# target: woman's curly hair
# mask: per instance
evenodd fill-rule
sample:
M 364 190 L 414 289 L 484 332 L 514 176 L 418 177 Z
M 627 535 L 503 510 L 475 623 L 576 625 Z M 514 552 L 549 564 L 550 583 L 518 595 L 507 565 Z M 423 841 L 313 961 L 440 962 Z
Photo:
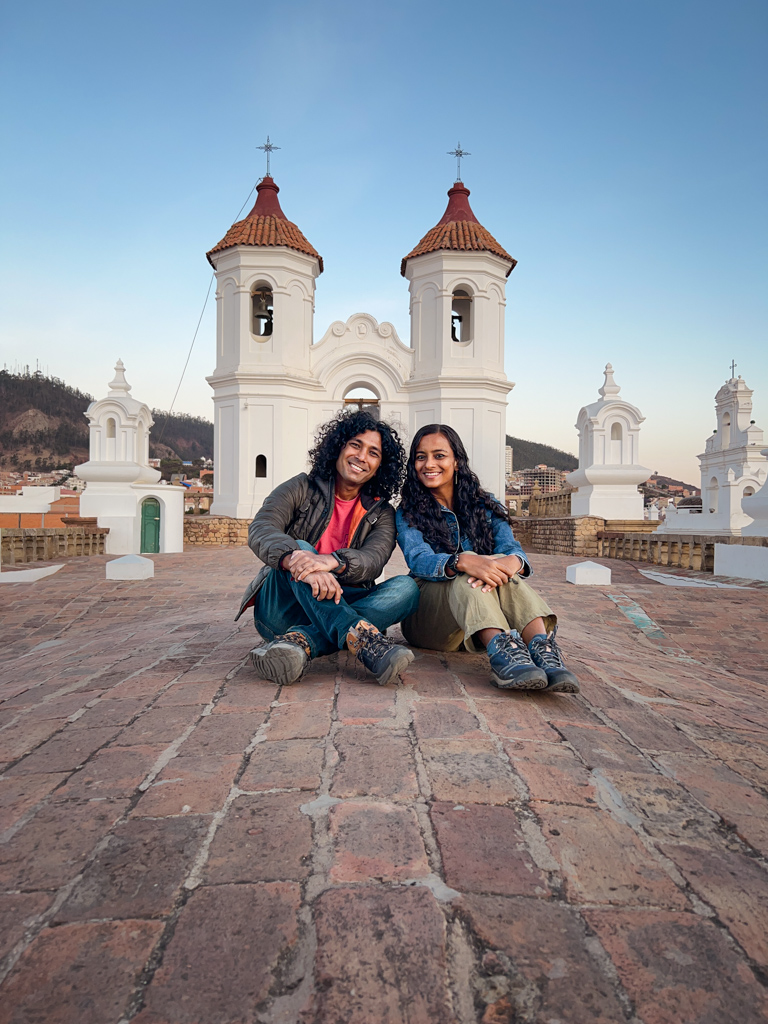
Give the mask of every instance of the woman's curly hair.
M 450 529 L 433 496 L 419 481 L 415 465 L 415 457 L 423 438 L 430 434 L 440 434 L 447 439 L 456 460 L 456 479 L 454 487 L 454 511 L 458 519 L 461 533 L 469 539 L 473 551 L 479 554 L 493 554 L 493 531 L 487 512 L 509 523 L 509 513 L 494 497 L 482 488 L 476 474 L 471 470 L 465 448 L 457 432 L 450 426 L 443 424 L 430 424 L 421 428 L 415 436 L 411 445 L 400 507 L 410 525 L 420 530 L 426 542 L 437 552 L 453 553 L 455 548 Z
M 382 459 L 378 472 L 363 485 L 362 492 L 389 500 L 399 492 L 405 472 L 405 449 L 395 429 L 384 421 L 378 420 L 365 411 L 342 412 L 320 427 L 315 438 L 315 445 L 309 452 L 311 467 L 309 473 L 310 478 L 326 480 L 333 478 L 338 457 L 343 448 L 350 439 L 367 431 L 375 431 L 380 434 L 382 445 Z

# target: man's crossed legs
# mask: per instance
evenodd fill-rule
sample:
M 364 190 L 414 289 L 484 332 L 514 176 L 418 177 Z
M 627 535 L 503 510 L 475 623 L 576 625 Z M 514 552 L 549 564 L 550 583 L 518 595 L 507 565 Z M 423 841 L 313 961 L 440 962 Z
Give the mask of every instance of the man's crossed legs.
M 310 584 L 295 581 L 288 570 L 274 569 L 267 577 L 256 597 L 254 608 L 255 629 L 269 642 L 251 651 L 254 668 L 261 677 L 283 684 L 294 682 L 303 674 L 311 659 L 348 647 L 383 685 L 402 672 L 414 658 L 408 648 L 396 644 L 384 635 L 386 629 L 416 611 L 420 593 L 415 580 L 407 576 L 393 577 L 369 588 L 342 585 L 342 597 L 337 605 L 333 599 L 321 600 L 314 598 Z M 299 540 L 298 544 L 303 550 L 315 551 L 309 543 Z

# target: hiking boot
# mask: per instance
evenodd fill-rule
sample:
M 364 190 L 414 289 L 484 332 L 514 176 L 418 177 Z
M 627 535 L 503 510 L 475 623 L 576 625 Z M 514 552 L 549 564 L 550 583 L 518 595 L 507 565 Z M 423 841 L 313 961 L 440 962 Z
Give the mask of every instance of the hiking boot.
M 257 675 L 266 680 L 282 685 L 291 684 L 300 679 L 311 660 L 311 650 L 305 636 L 299 632 L 291 632 L 276 637 L 273 641 L 250 650 L 250 657 Z
M 548 681 L 547 692 L 580 693 L 580 687 L 576 676 L 565 667 L 561 652 L 555 639 L 557 631 L 557 626 L 546 638 L 540 637 L 534 637 L 530 645 L 530 652 L 533 662 L 545 671 Z
M 515 629 L 497 635 L 489 642 L 486 648 L 493 674 L 491 682 L 495 687 L 503 689 L 545 689 L 548 683 L 546 672 L 534 664 L 527 646 L 520 635 Z
M 400 675 L 414 659 L 413 653 L 407 648 L 394 642 L 383 634 L 374 625 L 362 620 L 347 634 L 347 647 L 367 669 L 375 675 L 379 684 L 384 685 Z

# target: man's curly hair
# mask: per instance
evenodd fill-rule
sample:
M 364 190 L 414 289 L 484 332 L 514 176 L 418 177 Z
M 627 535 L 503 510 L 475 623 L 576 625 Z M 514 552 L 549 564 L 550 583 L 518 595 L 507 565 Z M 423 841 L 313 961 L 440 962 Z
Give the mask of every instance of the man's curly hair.
M 390 500 L 399 493 L 405 473 L 406 454 L 399 436 L 394 428 L 386 422 L 376 419 L 365 411 L 342 411 L 337 416 L 320 427 L 315 438 L 315 446 L 308 452 L 311 463 L 309 474 L 311 479 L 329 480 L 333 478 L 338 457 L 343 448 L 350 439 L 367 431 L 375 431 L 380 434 L 382 443 L 382 459 L 378 472 L 363 485 L 362 492 L 372 496 Z

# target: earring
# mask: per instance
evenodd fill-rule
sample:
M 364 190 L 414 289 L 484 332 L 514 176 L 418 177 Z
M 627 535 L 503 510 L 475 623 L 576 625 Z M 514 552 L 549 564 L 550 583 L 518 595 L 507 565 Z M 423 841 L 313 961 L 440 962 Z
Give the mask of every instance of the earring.
M 457 471 L 455 471 L 454 476 L 454 485 L 457 485 L 458 481 L 458 476 Z

